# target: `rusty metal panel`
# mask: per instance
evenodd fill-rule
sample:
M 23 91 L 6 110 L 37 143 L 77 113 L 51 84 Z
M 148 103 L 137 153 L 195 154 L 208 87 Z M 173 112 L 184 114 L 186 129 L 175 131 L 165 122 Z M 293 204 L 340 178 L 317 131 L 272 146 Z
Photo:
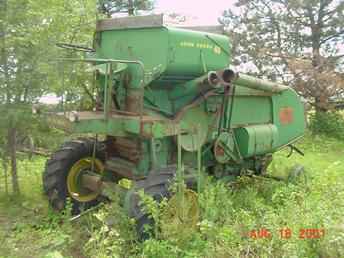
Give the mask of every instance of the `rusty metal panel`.
M 137 171 L 137 165 L 129 161 L 119 158 L 112 158 L 107 160 L 105 165 L 106 169 L 120 176 L 131 179 L 134 179 L 136 174 L 138 174 Z
M 280 123 L 283 125 L 291 124 L 293 121 L 293 108 L 291 107 L 285 107 L 280 109 L 279 114 Z
M 142 142 L 138 139 L 132 139 L 116 137 L 116 138 L 112 145 L 116 151 L 119 156 L 133 162 L 137 163 L 140 159 L 142 155 Z
M 205 32 L 217 34 L 224 34 L 224 26 L 220 25 L 215 25 L 217 26 L 178 26 L 177 28 L 190 30 L 202 32 Z
M 97 23 L 96 27 L 96 31 L 118 30 L 124 29 L 139 28 L 149 28 L 162 27 L 163 25 L 163 16 L 161 13 L 160 15 L 138 16 L 133 16 L 116 18 L 100 20 Z

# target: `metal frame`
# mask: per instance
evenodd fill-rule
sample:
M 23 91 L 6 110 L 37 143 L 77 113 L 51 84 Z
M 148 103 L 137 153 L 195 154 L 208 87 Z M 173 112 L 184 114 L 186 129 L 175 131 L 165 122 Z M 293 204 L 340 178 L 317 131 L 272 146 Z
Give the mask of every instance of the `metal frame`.
M 111 99 L 111 96 L 109 96 L 112 78 L 112 69 L 113 63 L 133 64 L 139 66 L 141 71 L 142 71 L 142 78 L 140 88 L 143 88 L 145 84 L 144 77 L 145 79 L 145 73 L 144 64 L 140 61 L 123 60 L 119 59 L 113 59 L 91 58 L 85 59 L 73 58 L 60 58 L 56 61 L 63 62 L 82 62 L 97 63 L 95 62 L 105 63 L 106 67 L 105 68 L 106 74 L 105 72 L 104 99 L 104 115 L 105 119 L 109 118 L 110 111 L 109 113 L 110 104 L 109 100 Z

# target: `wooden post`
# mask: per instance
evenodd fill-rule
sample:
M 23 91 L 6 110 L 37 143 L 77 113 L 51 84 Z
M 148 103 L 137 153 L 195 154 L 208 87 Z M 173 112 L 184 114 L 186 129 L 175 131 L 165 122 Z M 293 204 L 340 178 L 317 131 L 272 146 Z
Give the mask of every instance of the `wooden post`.
M 16 147 L 16 136 L 17 132 L 15 127 L 13 126 L 9 126 L 8 131 L 8 149 L 10 157 L 11 165 L 11 172 L 12 186 L 13 192 L 14 194 L 18 194 L 20 193 L 18 180 L 17 169 Z

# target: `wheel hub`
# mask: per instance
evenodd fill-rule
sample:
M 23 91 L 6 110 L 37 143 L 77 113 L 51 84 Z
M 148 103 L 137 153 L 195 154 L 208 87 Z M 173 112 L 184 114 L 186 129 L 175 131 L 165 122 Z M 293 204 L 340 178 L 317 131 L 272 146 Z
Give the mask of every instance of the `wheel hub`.
M 195 191 L 189 189 L 185 189 L 182 194 L 178 195 L 178 194 L 173 195 L 169 201 L 162 215 L 162 222 L 161 229 L 163 236 L 167 237 L 173 235 L 181 234 L 188 235 L 186 231 L 194 230 L 197 226 L 199 219 L 199 210 L 197 194 Z
M 100 175 L 103 173 L 104 169 L 103 163 L 98 159 L 93 159 L 92 157 L 88 157 L 79 160 L 72 166 L 68 174 L 67 179 L 67 189 L 70 196 L 74 199 L 80 202 L 88 202 L 96 199 L 100 192 L 100 188 L 95 186 L 90 187 L 88 181 L 86 183 L 87 175 L 92 174 L 96 174 Z

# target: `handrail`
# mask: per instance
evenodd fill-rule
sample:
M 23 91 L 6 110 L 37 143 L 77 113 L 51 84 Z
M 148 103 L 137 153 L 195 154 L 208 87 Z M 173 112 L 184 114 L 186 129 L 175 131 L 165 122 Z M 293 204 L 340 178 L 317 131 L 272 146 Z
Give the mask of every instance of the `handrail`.
M 142 73 L 141 87 L 142 86 L 144 86 L 145 74 L 144 63 L 138 60 L 132 60 L 114 59 L 95 58 L 83 58 L 85 59 L 79 58 L 59 58 L 54 60 L 58 61 L 62 61 L 79 62 L 95 62 L 114 63 L 135 64 L 139 65 L 141 69 Z
M 108 88 L 111 82 L 111 77 L 109 79 L 108 76 L 113 76 L 110 74 L 112 70 L 112 64 L 115 63 L 134 64 L 139 65 L 140 68 L 142 72 L 142 78 L 140 82 L 139 88 L 144 88 L 145 84 L 145 74 L 144 65 L 141 61 L 116 59 L 91 58 L 59 58 L 55 60 L 57 61 L 70 62 L 91 62 L 89 63 L 98 62 L 102 62 L 106 64 L 106 73 L 104 91 L 104 115 L 105 119 L 108 119 L 109 115 L 109 106 L 108 108 L 109 103 Z M 142 109 L 140 113 L 141 118 L 142 120 Z M 108 75 L 107 73 L 109 68 L 110 71 Z M 110 67 L 108 66 L 110 63 Z

